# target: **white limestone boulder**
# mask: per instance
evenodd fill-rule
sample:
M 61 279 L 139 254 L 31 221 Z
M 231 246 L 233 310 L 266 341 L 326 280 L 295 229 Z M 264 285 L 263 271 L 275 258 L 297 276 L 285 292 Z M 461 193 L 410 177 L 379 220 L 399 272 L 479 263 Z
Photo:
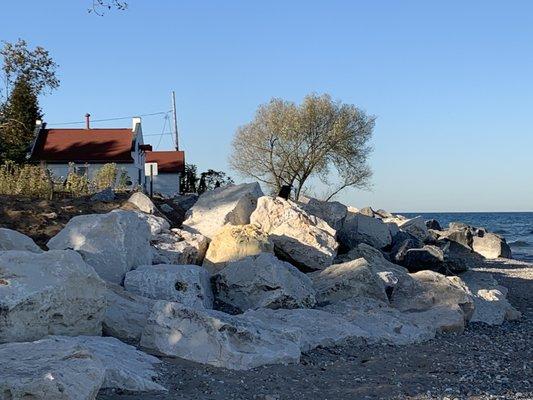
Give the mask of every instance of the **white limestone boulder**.
M 259 308 L 270 308 L 274 309 L 281 308 L 299 308 L 312 307 L 316 304 L 315 293 L 311 279 L 289 263 L 280 260 L 270 253 L 263 253 L 256 256 L 252 256 L 230 263 L 221 271 L 214 276 L 213 285 L 216 299 L 221 302 L 241 311 Z
M 428 229 L 422 216 L 417 216 L 417 217 L 405 220 L 399 223 L 399 226 L 401 230 L 406 232 L 410 234 L 422 242 L 426 241 L 428 239 L 429 235 Z
M 224 225 L 241 225 L 250 223 L 250 214 L 255 210 L 257 203 L 257 199 L 263 195 L 260 187 L 258 183 L 252 183 L 248 184 L 232 185 L 215 189 L 206 192 L 201 195 L 193 206 L 187 211 L 185 220 L 182 228 L 193 233 L 199 233 L 211 239 Z
M 156 369 L 157 364 L 162 363 L 159 359 L 153 356 L 142 352 L 130 345 L 126 344 L 115 338 L 109 337 L 82 336 L 76 337 L 51 336 L 42 341 L 49 341 L 59 346 L 63 344 L 68 345 L 73 343 L 82 348 L 85 348 L 101 362 L 104 370 L 104 381 L 100 389 L 113 389 L 131 392 L 165 392 L 167 389 L 154 381 L 158 376 Z
M 335 264 L 329 267 L 324 270 L 315 272 L 309 275 L 313 281 L 318 303 L 330 303 L 357 297 L 368 297 L 378 299 L 383 301 L 387 300 L 384 284 L 378 275 L 372 270 L 367 261 L 363 258 L 339 264 Z
M 127 202 L 134 204 L 141 212 L 149 214 L 153 214 L 157 212 L 157 208 L 150 198 L 142 192 L 134 192 L 130 197 Z
M 19 232 L 9 229 L 4 228 L 0 228 L 0 251 L 17 250 L 34 252 L 35 253 L 41 253 L 43 250 L 29 237 Z
M 201 265 L 208 249 L 209 241 L 205 236 L 174 228 L 170 232 L 159 234 L 152 238 L 151 244 L 153 257 L 152 264 L 192 264 Z
M 104 381 L 105 377 L 105 369 L 100 359 L 87 349 L 74 342 L 61 342 L 51 339 L 45 339 L 35 342 L 11 343 L 0 345 L 0 396 L 1 400 L 21 399 L 44 400 L 94 400 Z
M 474 236 L 473 238 L 472 247 L 475 252 L 479 254 L 488 259 L 505 258 L 512 258 L 512 254 L 511 249 L 504 238 L 492 233 L 484 233 L 483 236 Z
M 102 321 L 106 307 L 105 290 L 105 283 L 99 278 L 94 269 L 86 264 L 78 253 L 70 250 L 52 251 L 37 253 L 18 251 L 0 252 L 0 343 L 20 341 L 29 341 L 38 339 L 49 334 L 74 335 L 101 335 Z
M 127 273 L 124 282 L 124 286 L 126 290 L 135 294 L 157 300 L 162 300 L 175 301 L 186 306 L 191 307 L 212 308 L 213 300 L 213 295 L 211 289 L 209 273 L 202 267 L 195 265 L 175 265 L 161 264 L 157 265 L 142 266 L 134 270 Z
M 323 201 L 304 196 L 299 199 L 298 204 L 301 208 L 309 214 L 321 219 L 327 223 L 331 227 L 336 230 L 340 230 L 346 218 L 348 210 L 346 206 L 336 201 Z
M 135 212 L 118 210 L 114 210 L 106 214 L 93 214 L 77 216 L 71 219 L 63 229 L 47 243 L 48 249 L 73 249 L 80 253 L 85 261 L 94 268 L 103 279 L 112 283 L 120 284 L 128 271 L 140 265 L 147 265 L 152 263 L 152 253 L 150 247 L 150 229 L 147 223 L 138 217 Z
M 358 213 L 349 212 L 344 223 L 342 228 L 337 233 L 338 240 L 345 249 L 351 249 L 355 247 L 360 243 L 365 243 L 378 249 L 383 248 L 391 244 L 392 240 L 389 225 L 385 223 L 380 219 Z
M 474 302 L 467 287 L 459 277 L 453 276 L 445 276 L 439 273 L 433 271 L 425 270 L 413 274 L 409 274 L 411 280 L 403 280 L 395 287 L 390 300 L 392 305 L 402 311 L 421 311 L 428 310 L 436 306 L 446 306 L 450 308 L 454 308 L 458 307 L 463 311 L 465 320 L 470 320 L 474 311 Z
M 242 316 L 248 319 L 255 319 L 266 325 L 282 331 L 286 329 L 294 330 L 298 332 L 300 336 L 300 348 L 302 352 L 306 352 L 319 346 L 328 347 L 339 345 L 350 339 L 360 338 L 363 339 L 367 337 L 367 332 L 343 318 L 339 316 L 321 310 L 313 309 L 280 309 L 276 310 L 268 309 L 249 310 Z
M 414 343 L 418 343 L 432 339 L 435 335 L 436 329 L 428 325 L 419 325 L 409 319 L 409 315 L 389 306 L 386 302 L 363 297 L 358 297 L 329 304 L 320 309 L 343 318 L 360 329 L 365 332 L 365 340 L 369 343 L 382 343 L 398 345 L 402 345 Z
M 279 198 L 265 196 L 259 198 L 256 210 L 251 215 L 250 222 L 257 225 L 269 235 L 274 245 L 276 254 L 282 259 L 289 261 L 303 271 L 321 270 L 330 266 L 336 254 L 338 245 L 335 239 L 336 231 L 321 219 L 308 214 L 295 203 Z
M 245 370 L 268 364 L 275 364 L 298 363 L 300 357 L 299 336 L 298 332 L 289 330 L 279 331 L 257 321 L 250 321 L 240 316 L 232 316 L 218 311 L 197 309 L 190 308 L 174 302 L 158 301 L 155 306 L 141 340 L 141 346 L 154 353 L 172 357 L 178 357 L 205 364 L 236 370 Z
M 127 291 L 122 286 L 111 284 L 107 284 L 106 298 L 107 304 L 102 326 L 104 335 L 117 338 L 127 343 L 135 344 L 139 343 L 148 318 L 156 301 Z
M 268 235 L 261 230 L 258 226 L 251 224 L 235 226 L 229 225 L 223 227 L 212 239 L 207 250 L 203 265 L 206 269 L 212 273 L 216 273 L 217 271 L 221 270 L 230 262 L 242 259 L 248 256 L 257 255 L 266 252 L 274 253 L 274 246 Z
M 159 234 L 168 232 L 170 229 L 170 224 L 165 218 L 154 215 L 136 211 L 137 216 L 148 224 L 152 238 L 156 237 Z
M 508 290 L 503 286 L 499 285 L 491 274 L 474 271 L 468 271 L 460 276 L 473 297 L 475 308 L 470 322 L 482 322 L 491 325 L 500 325 L 506 320 L 514 320 L 520 318 L 521 313 L 514 308 L 507 299 Z

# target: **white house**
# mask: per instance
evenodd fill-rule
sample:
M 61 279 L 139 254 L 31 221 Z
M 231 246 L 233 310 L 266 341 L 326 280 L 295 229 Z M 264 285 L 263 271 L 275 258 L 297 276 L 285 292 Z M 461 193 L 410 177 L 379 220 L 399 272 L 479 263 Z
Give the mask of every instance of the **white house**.
M 70 162 L 75 164 L 75 171 L 92 177 L 103 164 L 114 163 L 121 169 L 127 172 L 131 186 L 139 185 L 141 187 L 145 187 L 145 178 L 144 169 L 146 152 L 151 150 L 151 146 L 144 143 L 140 117 L 132 119 L 132 128 L 90 128 L 89 114 L 86 114 L 87 122 L 85 129 L 47 129 L 45 123 L 37 123 L 35 139 L 29 155 L 29 161 L 39 162 L 51 171 L 55 177 L 67 177 Z
M 150 180 L 153 179 L 153 192 L 162 194 L 169 197 L 172 197 L 180 192 L 180 176 L 184 173 L 185 165 L 185 156 L 183 151 L 146 151 L 146 163 L 157 163 L 157 174 L 151 177 L 149 172 L 146 173 L 146 189 L 149 193 Z

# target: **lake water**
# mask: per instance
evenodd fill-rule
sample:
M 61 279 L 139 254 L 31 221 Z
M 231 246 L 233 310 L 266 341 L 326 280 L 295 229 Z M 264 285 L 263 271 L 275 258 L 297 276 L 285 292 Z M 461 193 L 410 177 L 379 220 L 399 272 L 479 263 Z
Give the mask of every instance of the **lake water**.
M 414 217 L 420 214 L 425 219 L 437 219 L 443 228 L 447 227 L 449 223 L 454 221 L 463 222 L 476 227 L 483 227 L 490 231 L 498 234 L 502 236 L 506 239 L 512 250 L 513 258 L 524 261 L 533 262 L 533 212 L 514 212 L 492 213 L 399 213 L 400 214 L 409 217 Z

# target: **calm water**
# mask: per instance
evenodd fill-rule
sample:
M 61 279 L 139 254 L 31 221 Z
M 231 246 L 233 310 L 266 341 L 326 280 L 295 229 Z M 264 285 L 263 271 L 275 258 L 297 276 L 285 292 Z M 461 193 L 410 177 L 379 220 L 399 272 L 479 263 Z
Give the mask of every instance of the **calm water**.
M 533 212 L 509 212 L 505 213 L 404 213 L 398 213 L 407 217 L 413 217 L 418 215 L 422 215 L 424 219 L 434 219 L 438 220 L 442 227 L 446 228 L 450 222 L 458 221 L 463 222 L 476 227 L 484 227 L 493 232 L 505 237 L 512 250 L 513 258 L 526 261 L 533 262 Z

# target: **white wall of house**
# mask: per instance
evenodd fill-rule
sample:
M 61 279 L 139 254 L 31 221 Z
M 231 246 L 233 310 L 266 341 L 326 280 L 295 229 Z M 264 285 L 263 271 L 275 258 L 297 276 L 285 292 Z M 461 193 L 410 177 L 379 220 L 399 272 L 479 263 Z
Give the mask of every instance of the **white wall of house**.
M 139 184 L 142 188 L 144 181 L 144 166 L 143 168 L 131 163 L 117 163 L 117 167 L 119 171 L 118 178 L 122 170 L 126 171 L 127 174 L 134 187 Z M 69 164 L 47 164 L 45 168 L 49 169 L 55 178 L 62 180 L 66 179 L 69 171 Z M 104 164 L 89 164 L 74 164 L 75 167 L 88 167 L 88 175 L 89 179 L 93 179 L 97 172 Z M 139 175 L 141 179 L 139 182 Z
M 163 194 L 164 196 L 173 197 L 177 194 L 179 194 L 180 188 L 180 173 L 160 173 L 153 177 L 153 192 Z M 148 175 L 146 178 L 146 192 L 150 192 L 150 178 Z

